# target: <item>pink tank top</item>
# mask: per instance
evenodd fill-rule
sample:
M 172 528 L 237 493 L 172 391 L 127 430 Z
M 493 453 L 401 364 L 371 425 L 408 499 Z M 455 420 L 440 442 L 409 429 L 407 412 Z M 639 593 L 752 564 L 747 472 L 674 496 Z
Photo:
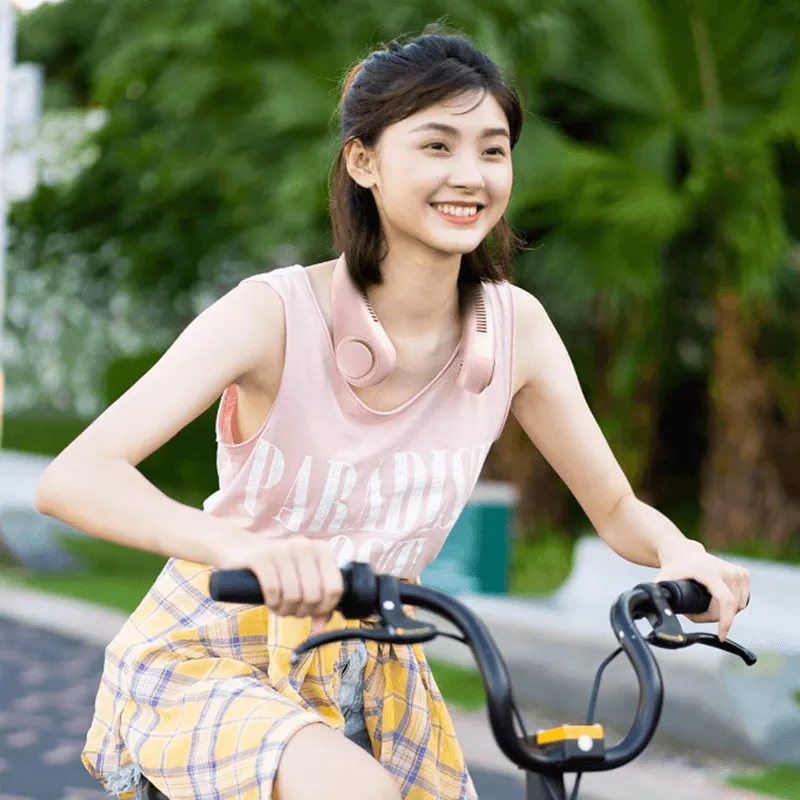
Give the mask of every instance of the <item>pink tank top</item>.
M 234 443 L 232 429 L 237 403 L 236 385 L 229 386 L 222 395 L 216 423 L 219 490 L 205 501 L 204 511 L 233 521 L 251 531 L 278 537 L 300 534 L 329 541 L 339 564 L 356 560 L 370 563 L 377 572 L 414 579 L 434 559 L 470 496 L 492 443 L 500 436 L 511 402 L 513 326 L 512 296 L 509 283 L 485 285 L 495 324 L 496 362 L 492 383 L 478 396 L 456 386 L 458 363 L 456 353 L 428 385 L 397 409 L 386 412 L 372 410 L 357 397 L 334 364 L 332 337 L 304 267 L 297 264 L 245 279 L 266 282 L 281 295 L 285 308 L 286 330 L 285 363 L 279 390 L 262 428 L 245 442 Z

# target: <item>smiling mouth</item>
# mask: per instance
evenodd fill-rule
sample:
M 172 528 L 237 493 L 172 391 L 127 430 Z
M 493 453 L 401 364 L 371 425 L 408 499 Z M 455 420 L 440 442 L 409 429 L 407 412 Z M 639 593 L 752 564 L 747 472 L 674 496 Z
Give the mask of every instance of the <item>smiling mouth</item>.
M 445 220 L 454 224 L 470 224 L 478 219 L 484 206 L 477 203 L 471 206 L 465 206 L 446 204 L 440 204 L 430 203 L 431 207 Z

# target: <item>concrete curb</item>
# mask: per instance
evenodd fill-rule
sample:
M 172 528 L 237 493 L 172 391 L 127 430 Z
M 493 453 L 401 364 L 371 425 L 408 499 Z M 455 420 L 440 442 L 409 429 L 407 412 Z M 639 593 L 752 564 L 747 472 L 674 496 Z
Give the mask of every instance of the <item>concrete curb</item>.
M 48 593 L 8 583 L 0 583 L 0 615 L 30 626 L 47 630 L 105 648 L 126 621 L 128 614 L 93 603 L 52 593 Z

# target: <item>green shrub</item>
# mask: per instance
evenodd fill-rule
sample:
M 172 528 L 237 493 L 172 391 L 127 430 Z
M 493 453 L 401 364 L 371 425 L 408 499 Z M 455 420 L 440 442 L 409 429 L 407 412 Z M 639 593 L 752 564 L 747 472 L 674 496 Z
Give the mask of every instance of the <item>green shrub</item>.
M 195 505 L 217 489 L 215 426 L 216 403 L 140 464 L 139 468 L 145 477 L 172 497 L 178 496 Z M 92 420 L 55 414 L 31 412 L 9 414 L 3 421 L 2 446 L 6 449 L 51 456 L 56 456 L 85 429 Z M 161 356 L 162 352 L 150 352 L 138 356 L 119 359 L 110 364 L 105 375 L 104 396 L 107 406 L 112 403 L 145 374 Z
M 555 592 L 569 576 L 572 566 L 575 544 L 571 537 L 557 528 L 542 526 L 527 531 L 514 541 L 512 549 L 511 578 L 510 594 L 541 596 Z
M 218 483 L 216 468 L 216 447 L 214 427 L 217 406 L 216 402 L 206 411 L 180 431 L 168 442 L 140 464 L 139 469 L 146 478 L 169 494 L 171 490 L 207 496 L 217 489 Z M 149 370 L 164 353 L 154 351 L 136 356 L 116 360 L 109 365 L 105 379 L 105 398 L 108 405 L 114 402 Z
M 85 429 L 90 420 L 73 417 L 56 415 L 52 413 L 44 414 L 33 412 L 8 414 L 3 421 L 2 446 L 5 449 L 37 454 L 55 456 L 61 451 Z

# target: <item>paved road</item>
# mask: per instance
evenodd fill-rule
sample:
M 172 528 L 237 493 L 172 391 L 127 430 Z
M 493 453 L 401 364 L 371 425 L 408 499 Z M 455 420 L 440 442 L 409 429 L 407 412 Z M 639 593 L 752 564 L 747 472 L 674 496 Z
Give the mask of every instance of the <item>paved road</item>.
M 79 756 L 90 720 L 102 662 L 102 648 L 31 627 L 0 617 L 0 800 L 108 800 L 109 796 L 81 765 Z M 487 770 L 475 770 L 473 776 L 482 800 L 523 800 L 522 783 L 507 775 Z
M 108 796 L 80 765 L 79 756 L 92 711 L 102 659 L 102 651 L 98 648 L 0 618 L 0 800 L 108 800 Z

